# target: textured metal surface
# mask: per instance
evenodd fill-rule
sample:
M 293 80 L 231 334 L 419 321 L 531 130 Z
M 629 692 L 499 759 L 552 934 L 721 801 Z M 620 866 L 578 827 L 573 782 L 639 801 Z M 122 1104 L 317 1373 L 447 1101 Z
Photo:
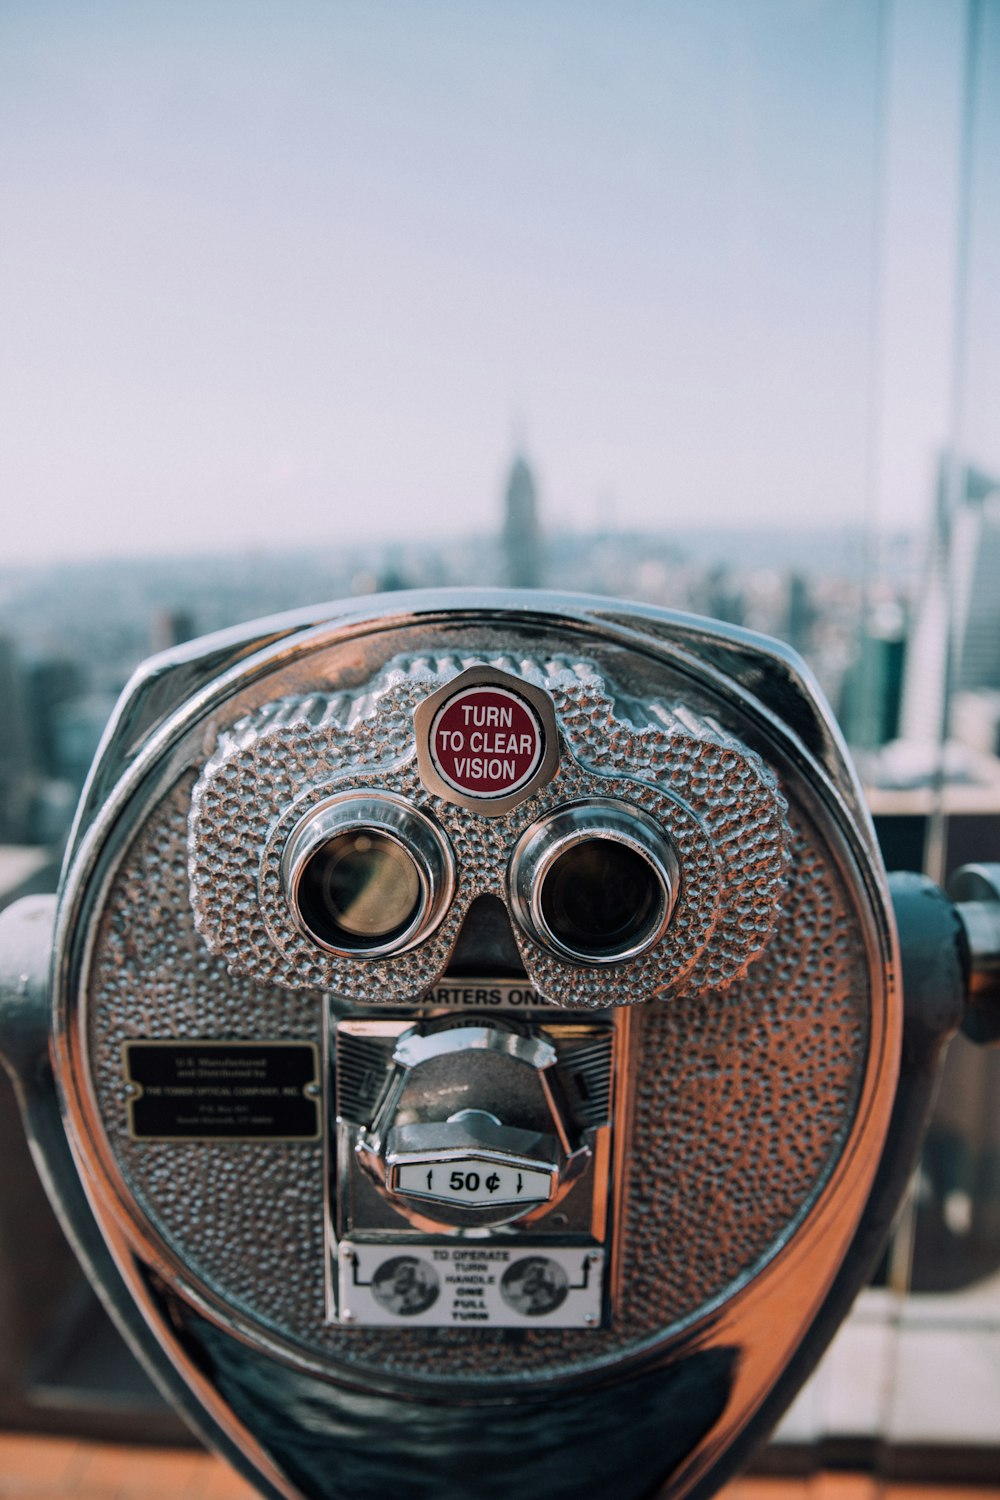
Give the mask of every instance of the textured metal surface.
M 125 1038 L 181 1036 L 292 1037 L 320 1041 L 323 1009 L 318 991 L 278 989 L 229 972 L 224 961 L 208 953 L 195 929 L 188 900 L 187 820 L 193 772 L 151 811 L 115 877 L 98 932 L 89 986 L 88 1037 L 95 1089 L 104 1126 L 127 1185 L 170 1250 L 188 1265 L 191 1278 L 266 1329 L 342 1366 L 440 1380 L 483 1374 L 514 1380 L 584 1367 L 616 1351 L 634 1349 L 695 1316 L 773 1253 L 819 1192 L 847 1137 L 867 1059 L 869 989 L 863 932 L 837 867 L 802 807 L 792 800 L 793 855 L 775 939 L 745 977 L 726 991 L 691 992 L 641 1009 L 632 1033 L 635 1110 L 620 1226 L 622 1298 L 612 1327 L 596 1332 L 524 1330 L 514 1343 L 498 1332 L 338 1330 L 323 1324 L 323 1169 L 320 1148 L 304 1145 L 149 1145 L 128 1140 L 120 1049 Z
M 761 759 L 708 719 L 659 703 L 616 705 L 589 663 L 501 659 L 491 664 L 550 691 L 568 748 L 555 777 L 542 791 L 505 815 L 487 819 L 424 793 L 416 768 L 413 711 L 429 694 L 470 666 L 465 658 L 396 662 L 359 695 L 316 695 L 273 702 L 225 731 L 195 788 L 191 826 L 191 873 L 195 920 L 206 943 L 236 970 L 280 986 L 330 988 L 355 1000 L 404 1003 L 441 975 L 470 902 L 483 893 L 503 897 L 509 856 L 528 826 L 545 810 L 582 799 L 624 797 L 650 813 L 675 846 L 684 878 L 667 934 L 653 949 L 617 968 L 615 1002 L 637 1002 L 658 993 L 725 986 L 765 947 L 778 912 L 786 858 L 783 797 Z M 375 786 L 418 801 L 445 830 L 456 858 L 458 881 L 453 906 L 430 939 L 406 955 L 362 960 L 322 952 L 298 931 L 281 882 L 281 859 L 291 831 L 308 810 L 333 794 Z M 550 1000 L 572 1007 L 607 1005 L 610 985 L 605 975 L 559 959 L 518 930 L 518 946 L 529 977 Z

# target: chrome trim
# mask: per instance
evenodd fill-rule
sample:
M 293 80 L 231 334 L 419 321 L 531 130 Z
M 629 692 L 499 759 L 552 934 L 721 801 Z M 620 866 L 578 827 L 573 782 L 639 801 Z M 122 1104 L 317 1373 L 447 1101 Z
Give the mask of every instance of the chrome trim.
M 554 1066 L 558 1060 L 555 1047 L 543 1038 L 500 1029 L 472 1024 L 424 1033 L 416 1028 L 402 1036 L 394 1049 L 392 1062 L 402 1067 L 410 1068 L 437 1057 L 475 1050 L 495 1051 L 516 1059 L 541 1071 Z

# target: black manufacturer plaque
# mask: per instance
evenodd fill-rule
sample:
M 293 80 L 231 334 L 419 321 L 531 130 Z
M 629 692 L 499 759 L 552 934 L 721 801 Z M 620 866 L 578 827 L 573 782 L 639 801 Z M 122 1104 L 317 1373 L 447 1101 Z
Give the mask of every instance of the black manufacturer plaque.
M 274 1141 L 304 1141 L 317 1139 L 320 1133 L 318 1048 L 312 1043 L 184 1040 L 154 1041 L 137 1040 L 124 1043 L 123 1056 L 128 1098 L 128 1129 L 133 1139 L 151 1141 L 267 1140 Z

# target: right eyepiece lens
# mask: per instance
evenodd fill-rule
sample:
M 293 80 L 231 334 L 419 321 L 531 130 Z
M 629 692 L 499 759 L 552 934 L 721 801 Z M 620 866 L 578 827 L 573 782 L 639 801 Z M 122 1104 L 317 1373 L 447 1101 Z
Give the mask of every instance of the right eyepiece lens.
M 304 922 L 319 939 L 339 947 L 346 937 L 350 946 L 362 947 L 384 944 L 407 930 L 417 915 L 422 897 L 420 877 L 411 855 L 398 843 L 382 831 L 369 829 L 341 833 L 325 842 L 311 855 L 302 872 L 298 890 L 299 908 Z
M 643 809 L 616 799 L 597 798 L 552 809 L 524 831 L 512 855 L 508 873 L 508 893 L 513 913 L 527 934 L 560 958 L 586 965 L 611 965 L 638 957 L 661 939 L 671 918 L 679 887 L 679 869 L 672 845 L 662 829 Z
M 577 843 L 555 858 L 543 879 L 539 895 L 542 915 L 547 929 L 566 950 L 598 957 L 616 956 L 633 950 L 661 927 L 664 913 L 663 883 L 644 855 L 617 840 L 596 837 Z

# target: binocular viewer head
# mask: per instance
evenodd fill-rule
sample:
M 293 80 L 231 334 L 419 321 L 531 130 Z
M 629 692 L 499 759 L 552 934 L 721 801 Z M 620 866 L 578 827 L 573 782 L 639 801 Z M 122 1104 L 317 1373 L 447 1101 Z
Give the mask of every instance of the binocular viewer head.
M 875 1182 L 894 1104 L 901 1020 L 892 922 L 871 827 L 829 713 L 794 655 L 747 633 L 650 609 L 541 594 L 392 595 L 214 637 L 151 662 L 126 693 L 83 798 L 57 909 L 47 1015 L 65 1136 L 44 1125 L 40 1093 L 27 1106 L 83 1255 L 164 1384 L 207 1433 L 271 1495 L 567 1496 L 707 1493 L 790 1396 L 870 1265 L 870 1223 L 891 1211 Z
M 240 973 L 294 990 L 322 988 L 359 1004 L 413 1003 L 443 975 L 462 936 L 466 963 L 476 962 L 476 902 L 485 897 L 503 906 L 513 940 L 507 959 L 555 1006 L 603 1009 L 689 989 L 727 986 L 764 947 L 776 921 L 791 844 L 783 794 L 762 759 L 707 715 L 651 697 L 619 707 L 596 664 L 530 651 L 530 637 L 520 657 L 466 665 L 466 657 L 396 656 L 353 691 L 295 693 L 263 705 L 224 729 L 192 792 L 188 839 L 193 917 L 205 945 Z

